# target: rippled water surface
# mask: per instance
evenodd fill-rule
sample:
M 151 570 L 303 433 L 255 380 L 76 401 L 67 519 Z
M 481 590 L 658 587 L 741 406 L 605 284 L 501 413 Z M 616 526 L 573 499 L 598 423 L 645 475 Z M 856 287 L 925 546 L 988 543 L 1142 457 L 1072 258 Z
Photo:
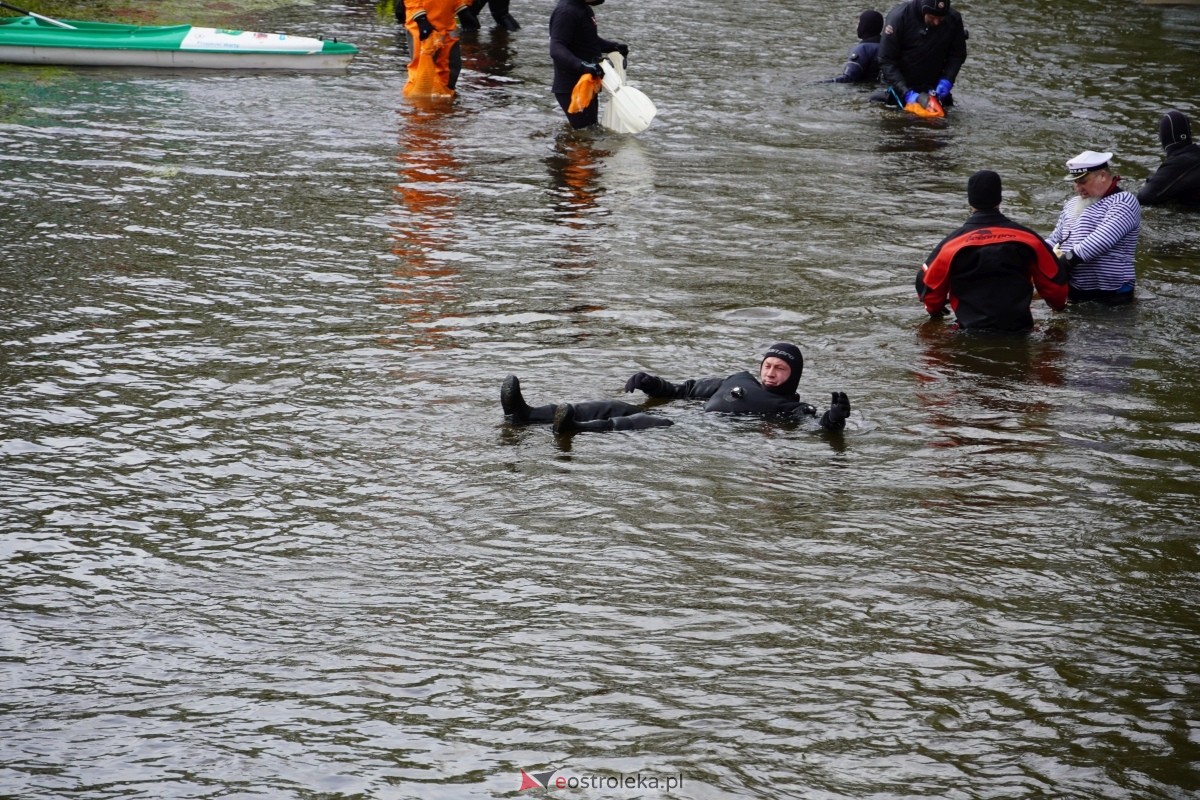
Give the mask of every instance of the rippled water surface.
M 819 82 L 839 72 L 858 8 L 809 2 L 706 5 L 614 0 L 597 9 L 602 33 L 632 43 L 630 79 L 658 102 L 659 119 L 640 136 L 570 135 L 548 90 L 547 0 L 513 2 L 519 33 L 486 29 L 466 39 L 460 97 L 449 107 L 404 102 L 406 43 L 370 4 L 300 6 L 228 24 L 353 40 L 363 52 L 346 73 L 323 76 L 0 67 L 0 475 L 0 795 L 23 798 L 493 798 L 521 796 L 731 798 L 1188 798 L 1200 790 L 1197 498 L 1200 214 L 1147 208 L 1138 255 L 1140 303 L 1129 309 L 1035 309 L 1038 329 L 1024 340 L 965 337 L 926 321 L 911 284 L 924 255 L 966 216 L 965 178 L 978 168 L 1002 172 L 1009 215 L 1047 233 L 1067 192 L 1061 162 L 1083 149 L 1112 149 L 1131 189 L 1158 164 L 1157 117 L 1171 106 L 1198 117 L 1200 8 L 1073 0 L 1046 12 L 961 1 L 972 39 L 950 118 L 930 124 L 867 106 L 863 89 Z M 856 408 L 845 437 L 705 416 L 687 402 L 660 407 L 673 428 L 569 438 L 503 424 L 497 396 L 504 375 L 518 373 L 531 402 L 615 397 L 633 370 L 684 379 L 747 369 L 773 340 L 798 341 L 807 357 L 801 394 L 819 406 L 844 389 Z M 553 772 L 572 788 L 522 791 L 522 775 Z

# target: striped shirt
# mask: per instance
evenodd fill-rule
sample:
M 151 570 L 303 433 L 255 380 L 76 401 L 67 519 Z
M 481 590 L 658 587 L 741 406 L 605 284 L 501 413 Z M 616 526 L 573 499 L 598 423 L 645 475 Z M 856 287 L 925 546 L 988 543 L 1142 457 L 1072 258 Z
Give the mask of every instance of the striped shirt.
M 1046 241 L 1064 251 L 1071 251 L 1077 259 L 1069 274 L 1069 285 L 1074 289 L 1086 291 L 1115 291 L 1135 281 L 1134 256 L 1140 232 L 1141 207 L 1134 195 L 1127 191 L 1119 190 L 1102 198 L 1080 211 L 1083 198 L 1075 197 L 1067 201 L 1052 232 Z

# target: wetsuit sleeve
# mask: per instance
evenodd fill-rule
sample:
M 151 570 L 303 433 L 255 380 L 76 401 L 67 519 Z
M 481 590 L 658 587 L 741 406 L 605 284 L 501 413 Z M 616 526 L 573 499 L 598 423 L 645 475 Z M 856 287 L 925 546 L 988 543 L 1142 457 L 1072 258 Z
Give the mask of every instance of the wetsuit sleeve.
M 1162 166 L 1156 172 L 1149 176 L 1143 186 L 1138 190 L 1137 199 L 1141 205 L 1152 205 L 1163 202 L 1162 196 L 1164 189 L 1168 186 L 1168 181 L 1163 173 Z
M 915 284 L 918 297 L 924 304 L 927 312 L 932 316 L 937 316 L 945 313 L 949 295 L 949 268 L 952 259 L 942 252 L 942 248 L 940 244 L 929 256 L 924 264 L 918 269 Z
M 723 378 L 690 379 L 677 384 L 669 382 L 660 377 L 639 372 L 630 377 L 624 388 L 626 392 L 641 391 L 650 397 L 669 399 L 707 399 L 714 395 L 723 383 Z
M 715 395 L 725 380 L 724 378 L 705 378 L 701 379 L 688 379 L 675 387 L 677 392 L 674 396 L 681 399 L 707 399 Z
M 550 45 L 549 49 L 552 60 L 555 64 L 564 69 L 578 71 L 578 63 L 581 59 L 571 51 L 576 23 L 575 15 L 559 7 L 552 13 L 549 24 Z
M 1200 158 L 1196 158 L 1190 165 L 1169 157 L 1160 166 L 1146 181 L 1136 194 L 1140 205 L 1153 205 L 1162 203 L 1181 197 L 1190 201 L 1193 196 L 1200 196 Z
M 619 47 L 619 43 L 615 41 L 601 38 L 600 37 L 599 42 L 602 54 L 617 51 Z
M 960 16 L 955 12 L 958 29 L 948 57 L 942 69 L 942 77 L 954 82 L 957 80 L 957 76 L 967 58 L 966 37 L 964 25 Z
M 885 83 L 895 88 L 902 98 L 908 89 L 902 72 L 900 68 L 900 57 L 901 43 L 899 37 L 903 29 L 902 11 L 904 6 L 899 6 L 886 16 L 884 30 L 881 36 L 878 56 L 882 76 Z
M 594 18 L 585 7 L 577 7 L 571 4 L 560 4 L 552 11 L 549 22 L 550 54 L 555 65 L 566 74 L 570 76 L 569 85 L 573 87 L 575 81 L 581 73 L 579 62 L 595 60 L 600 54 L 594 51 L 598 37 L 595 33 Z
M 1034 246 L 1034 263 L 1031 270 L 1033 283 L 1039 294 L 1048 305 L 1055 310 L 1062 310 L 1066 305 L 1068 293 L 1068 274 L 1059 263 L 1049 246 L 1042 243 L 1042 246 Z
M 834 79 L 834 82 L 843 83 L 852 83 L 860 81 L 865 78 L 865 69 L 862 63 L 861 50 L 861 46 L 856 46 L 849 54 L 848 59 L 844 65 L 842 74 Z

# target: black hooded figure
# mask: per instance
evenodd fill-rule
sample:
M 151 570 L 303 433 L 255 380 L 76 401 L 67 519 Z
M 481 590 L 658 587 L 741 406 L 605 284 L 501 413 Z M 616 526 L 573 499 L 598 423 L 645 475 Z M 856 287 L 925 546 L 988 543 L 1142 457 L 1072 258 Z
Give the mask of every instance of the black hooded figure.
M 883 14 L 874 10 L 864 10 L 859 17 L 857 28 L 857 35 L 860 41 L 851 50 L 844 66 L 842 75 L 834 78 L 832 82 L 845 83 L 878 83 L 880 71 L 878 57 L 880 38 L 884 23 Z
M 520 25 L 509 11 L 510 0 L 472 0 L 471 9 L 477 19 L 485 6 L 489 6 L 492 17 L 498 26 L 510 32 L 514 32 L 520 29 Z
M 1160 141 L 1166 153 L 1165 159 L 1156 171 L 1146 181 L 1136 195 L 1141 205 L 1151 205 L 1174 201 L 1189 204 L 1200 204 L 1200 146 L 1194 142 L 1188 118 L 1180 111 L 1170 110 L 1160 119 Z
M 743 415 L 757 415 L 785 421 L 799 421 L 816 418 L 815 407 L 800 401 L 796 391 L 803 369 L 802 353 L 793 343 L 779 342 L 767 349 L 760 363 L 759 378 L 746 370 L 726 377 L 691 379 L 676 384 L 644 372 L 635 373 L 625 384 L 625 392 L 641 391 L 651 398 L 705 400 L 704 411 Z M 673 421 L 646 412 L 646 408 L 615 400 L 530 407 L 523 401 L 517 376 L 509 376 L 502 385 L 501 400 L 504 415 L 517 425 L 552 422 L 555 432 L 630 430 L 670 426 Z M 845 392 L 833 392 L 831 407 L 817 421 L 823 429 L 841 431 L 852 408 Z
M 588 128 L 598 123 L 599 101 L 598 95 L 585 110 L 574 113 L 570 112 L 572 93 L 579 80 L 585 72 L 603 78 L 603 71 L 599 64 L 603 54 L 615 51 L 628 58 L 629 46 L 622 42 L 606 39 L 599 35 L 593 6 L 602 4 L 605 0 L 558 0 L 549 18 L 550 55 L 553 63 L 553 77 L 551 90 L 573 129 Z

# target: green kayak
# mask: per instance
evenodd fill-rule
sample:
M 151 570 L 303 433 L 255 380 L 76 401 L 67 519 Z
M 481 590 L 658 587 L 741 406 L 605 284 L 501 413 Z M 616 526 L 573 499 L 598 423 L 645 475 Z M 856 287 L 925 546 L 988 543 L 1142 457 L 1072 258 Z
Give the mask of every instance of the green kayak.
M 32 15 L 23 17 L 0 19 L 0 62 L 30 64 L 230 69 L 338 70 L 347 67 L 358 51 L 354 44 L 297 36 L 197 27 L 189 25 L 147 26 L 55 19 Z

